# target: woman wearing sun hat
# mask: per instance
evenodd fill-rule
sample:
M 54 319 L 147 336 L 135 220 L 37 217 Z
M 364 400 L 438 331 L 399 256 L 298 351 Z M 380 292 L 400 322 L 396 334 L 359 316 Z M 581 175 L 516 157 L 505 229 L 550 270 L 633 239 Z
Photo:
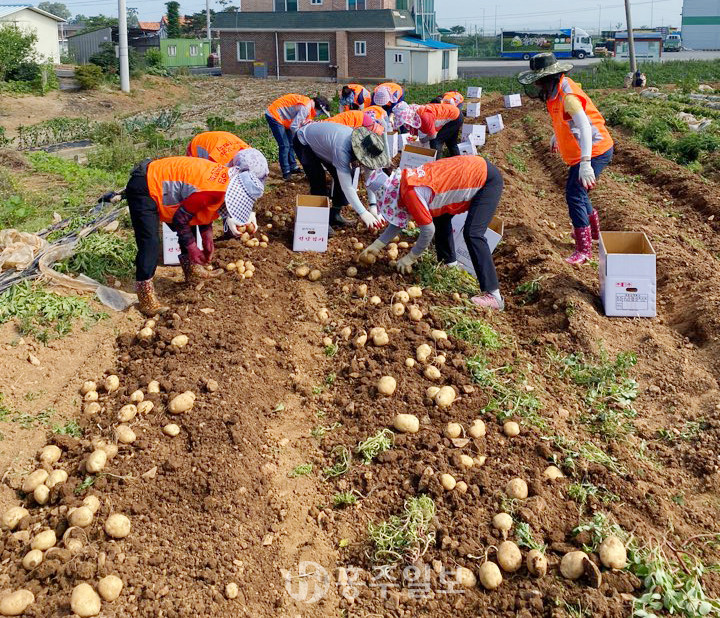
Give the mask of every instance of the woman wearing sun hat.
M 572 223 L 575 242 L 575 252 L 565 261 L 579 266 L 592 258 L 592 240 L 599 238 L 600 225 L 598 213 L 593 208 L 588 192 L 596 186 L 597 179 L 603 170 L 612 160 L 614 144 L 603 117 L 589 97 L 580 86 L 566 75 L 574 66 L 570 63 L 558 61 L 553 53 L 541 53 L 530 59 L 530 70 L 520 74 L 517 79 L 523 84 L 528 95 L 545 102 L 553 124 L 554 133 L 551 143 L 551 152 L 559 152 L 570 169 L 566 185 L 566 198 Z
M 453 105 L 445 104 L 409 105 L 403 102 L 396 106 L 393 121 L 396 128 L 406 128 L 412 134 L 417 135 L 422 131 L 429 139 L 429 146 L 441 153 L 443 145 L 447 146 L 450 156 L 459 156 L 458 139 L 463 123 L 463 117 L 459 108 Z
M 412 273 L 412 267 L 434 238 L 438 259 L 447 265 L 457 261 L 452 231 L 452 216 L 467 212 L 463 233 L 475 272 L 483 294 L 470 299 L 477 305 L 499 310 L 504 308 L 492 255 L 485 236 L 488 226 L 494 216 L 502 194 L 503 180 L 499 170 L 482 157 L 458 156 L 430 162 L 415 169 L 395 170 L 389 177 L 382 170 L 371 174 L 367 186 L 379 195 L 378 209 L 380 214 L 388 223 L 387 229 L 361 255 L 377 254 L 412 220 L 419 226 L 420 234 L 413 247 L 397 264 L 397 270 L 404 274 Z
M 372 97 L 372 105 L 380 106 L 390 114 L 396 105 L 404 100 L 404 89 L 398 84 L 391 82 L 386 82 L 378 85 L 374 90 Z

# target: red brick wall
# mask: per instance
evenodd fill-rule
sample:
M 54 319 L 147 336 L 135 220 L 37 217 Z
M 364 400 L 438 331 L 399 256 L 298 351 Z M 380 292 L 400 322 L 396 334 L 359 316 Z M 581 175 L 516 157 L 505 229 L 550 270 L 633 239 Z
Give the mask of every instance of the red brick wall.
M 348 76 L 355 78 L 382 78 L 385 74 L 385 33 L 381 32 L 348 32 Z M 366 56 L 355 56 L 355 41 L 366 41 Z

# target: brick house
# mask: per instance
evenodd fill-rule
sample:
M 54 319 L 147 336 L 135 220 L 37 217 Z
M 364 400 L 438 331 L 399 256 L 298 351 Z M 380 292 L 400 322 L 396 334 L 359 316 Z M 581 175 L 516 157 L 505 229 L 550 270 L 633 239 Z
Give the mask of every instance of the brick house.
M 407 0 L 244 0 L 241 12 L 216 13 L 212 28 L 219 36 L 222 71 L 227 74 L 254 75 L 257 63 L 263 63 L 269 77 L 284 78 L 311 78 L 315 80 L 377 82 L 387 79 L 433 83 L 457 77 L 457 47 L 433 40 L 435 25 L 434 14 L 412 12 Z M 418 36 L 419 29 L 427 35 L 425 41 Z M 429 0 L 422 0 L 422 6 L 427 8 Z

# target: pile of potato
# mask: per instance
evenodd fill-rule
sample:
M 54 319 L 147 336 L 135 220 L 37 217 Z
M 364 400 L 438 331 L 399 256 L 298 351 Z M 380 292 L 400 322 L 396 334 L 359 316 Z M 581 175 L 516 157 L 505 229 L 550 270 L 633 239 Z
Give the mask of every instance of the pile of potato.
M 249 279 L 253 277 L 255 272 L 255 267 L 251 260 L 244 260 L 240 259 L 234 262 L 228 262 L 224 267 L 227 272 L 235 272 L 239 279 Z

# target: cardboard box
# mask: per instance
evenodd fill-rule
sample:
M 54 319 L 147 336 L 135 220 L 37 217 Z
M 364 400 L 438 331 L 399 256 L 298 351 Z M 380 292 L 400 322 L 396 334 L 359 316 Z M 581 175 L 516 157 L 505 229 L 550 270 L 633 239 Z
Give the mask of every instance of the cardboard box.
M 458 144 L 458 148 L 460 155 L 477 155 L 477 149 L 475 145 L 471 142 L 467 141 L 468 142 L 462 142 Z
M 491 116 L 486 118 L 487 129 L 490 134 L 496 134 L 504 129 L 504 124 L 503 119 L 501 114 L 497 114 L 499 115 Z
M 473 99 L 476 98 L 478 99 L 482 97 L 482 87 L 468 87 L 467 92 L 467 98 Z
M 462 141 L 469 141 L 477 147 L 480 147 L 484 145 L 486 141 L 486 126 L 483 124 L 463 124 L 462 131 Z
M 504 103 L 506 108 L 522 107 L 521 95 L 519 93 L 517 94 L 504 95 Z
M 422 147 L 408 144 L 403 149 L 399 165 L 399 169 L 416 168 L 424 164 L 435 160 L 437 155 L 437 151 L 432 149 Z
M 177 235 L 167 224 L 163 223 L 162 228 L 163 261 L 164 265 L 179 265 L 180 248 Z M 195 228 L 197 246 L 201 249 L 203 248 L 201 237 L 199 233 L 199 228 Z
M 471 275 L 476 276 L 476 274 L 463 235 L 463 231 L 465 223 L 467 217 L 467 213 L 463 213 L 452 218 L 452 230 L 456 254 L 460 266 Z M 491 221 L 486 232 L 485 237 L 488 243 L 491 253 L 495 251 L 504 234 L 504 224 L 503 220 L 496 216 Z
M 600 232 L 600 259 L 599 266 L 600 292 L 606 315 L 610 317 L 656 317 L 656 254 L 646 235 L 641 232 Z
M 386 134 L 387 140 L 388 151 L 391 159 L 395 157 L 400 151 L 399 146 L 399 132 L 389 132 Z
M 480 116 L 481 112 L 481 102 L 468 102 L 466 107 L 466 111 L 465 113 L 466 117 L 471 118 L 476 118 Z
M 298 195 L 296 199 L 295 225 L 293 243 L 293 251 L 298 252 L 306 251 L 323 252 L 327 251 L 329 230 L 330 201 L 328 197 L 322 196 Z

